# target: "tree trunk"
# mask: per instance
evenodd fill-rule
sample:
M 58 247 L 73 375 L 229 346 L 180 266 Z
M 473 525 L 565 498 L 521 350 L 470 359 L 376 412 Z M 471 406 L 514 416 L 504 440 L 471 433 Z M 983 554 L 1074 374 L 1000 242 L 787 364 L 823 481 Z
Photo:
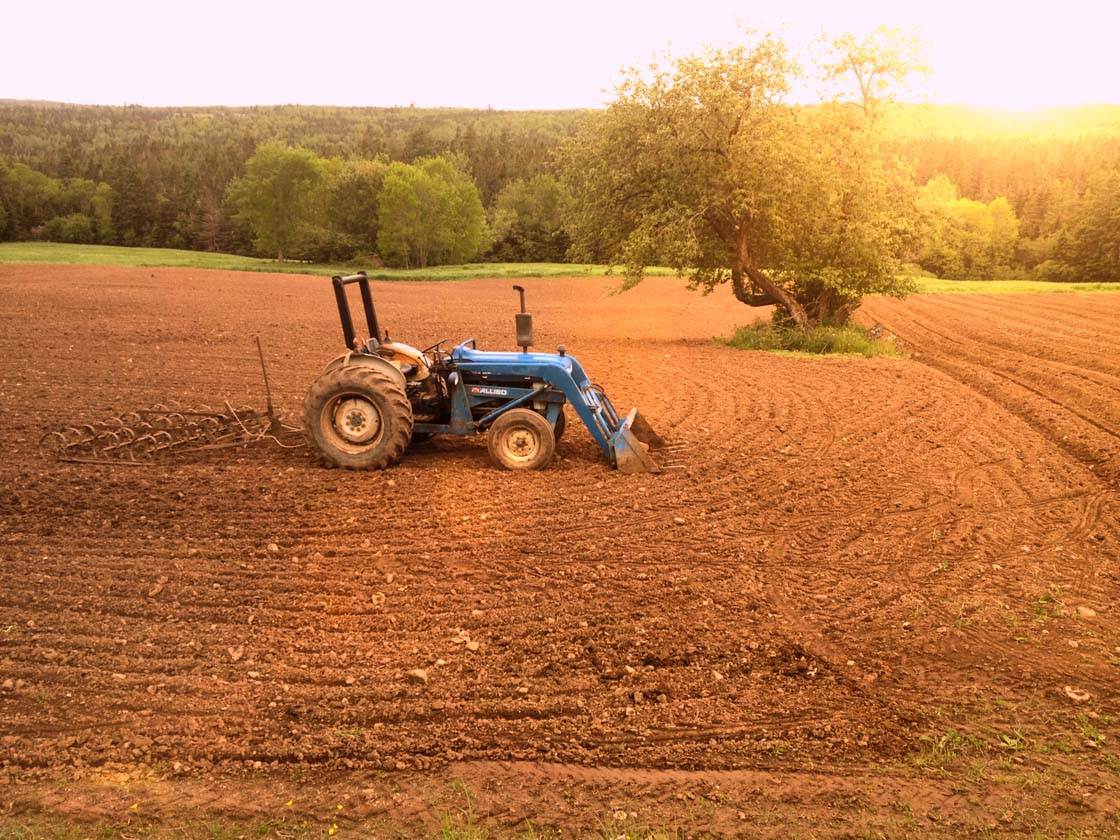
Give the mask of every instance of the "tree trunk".
M 831 287 L 823 287 L 812 302 L 810 308 L 813 319 L 819 323 L 829 323 L 837 325 L 845 325 L 854 311 L 859 305 L 859 301 L 848 301 L 841 299 Z
M 732 289 L 736 298 L 750 306 L 775 305 L 785 310 L 801 329 L 808 329 L 809 319 L 804 307 L 785 289 L 772 281 L 762 272 L 752 265 L 748 245 L 748 228 L 744 225 L 738 229 L 736 240 L 736 248 L 732 264 Z M 744 281 L 744 275 L 750 282 L 749 286 Z

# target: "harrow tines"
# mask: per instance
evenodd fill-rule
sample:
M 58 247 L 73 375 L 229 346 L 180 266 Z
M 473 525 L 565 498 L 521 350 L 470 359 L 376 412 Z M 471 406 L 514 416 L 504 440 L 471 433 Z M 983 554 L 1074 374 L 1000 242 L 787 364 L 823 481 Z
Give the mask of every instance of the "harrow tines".
M 236 410 L 228 402 L 223 412 L 207 406 L 186 409 L 174 401 L 128 412 L 93 423 L 85 423 L 47 432 L 40 440 L 40 450 L 62 461 L 78 463 L 133 464 L 152 463 L 164 457 L 250 444 L 267 439 L 280 443 L 273 434 L 276 430 L 295 431 L 283 425 L 270 414 L 246 406 Z

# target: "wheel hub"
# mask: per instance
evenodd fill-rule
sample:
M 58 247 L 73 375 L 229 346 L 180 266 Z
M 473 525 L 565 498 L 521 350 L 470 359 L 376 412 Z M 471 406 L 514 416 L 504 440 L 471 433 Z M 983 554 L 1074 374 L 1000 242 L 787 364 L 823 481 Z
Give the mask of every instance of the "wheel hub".
M 507 453 L 516 460 L 528 460 L 534 456 L 538 447 L 538 442 L 535 434 L 529 429 L 516 428 L 510 431 L 503 440 Z
M 357 397 L 351 397 L 339 401 L 335 408 L 333 419 L 336 430 L 347 441 L 354 444 L 365 443 L 375 438 L 382 428 L 380 414 L 374 405 L 367 400 Z

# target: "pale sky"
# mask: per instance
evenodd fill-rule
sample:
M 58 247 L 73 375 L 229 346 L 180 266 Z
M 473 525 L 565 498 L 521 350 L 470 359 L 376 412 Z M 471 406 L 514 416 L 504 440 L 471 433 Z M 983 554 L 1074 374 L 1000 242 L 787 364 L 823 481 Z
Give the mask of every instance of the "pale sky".
M 145 0 L 0 0 L 0 97 L 101 104 L 200 105 L 305 104 L 455 106 L 509 109 L 595 107 L 608 101 L 622 66 L 647 62 L 657 52 L 690 53 L 705 44 L 726 44 L 746 27 L 781 32 L 794 47 L 811 43 L 822 31 L 866 33 L 880 23 L 912 31 L 924 41 L 932 75 L 907 99 L 1017 108 L 1120 102 L 1120 1 L 1063 0 L 1046 3 L 942 0 L 781 0 L 767 3 L 688 0 L 670 3 L 599 0 L 408 2 L 292 0 Z

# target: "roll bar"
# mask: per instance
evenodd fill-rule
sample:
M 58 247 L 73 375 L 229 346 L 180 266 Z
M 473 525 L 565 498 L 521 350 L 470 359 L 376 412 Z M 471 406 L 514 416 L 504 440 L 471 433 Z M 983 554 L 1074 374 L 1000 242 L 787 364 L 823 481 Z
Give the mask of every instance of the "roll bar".
M 359 285 L 369 335 L 375 344 L 380 343 L 381 337 L 368 279 L 364 270 L 355 274 L 346 276 L 336 275 L 332 277 L 332 281 L 341 324 L 348 351 L 357 349 L 355 332 L 345 287 L 355 283 Z

